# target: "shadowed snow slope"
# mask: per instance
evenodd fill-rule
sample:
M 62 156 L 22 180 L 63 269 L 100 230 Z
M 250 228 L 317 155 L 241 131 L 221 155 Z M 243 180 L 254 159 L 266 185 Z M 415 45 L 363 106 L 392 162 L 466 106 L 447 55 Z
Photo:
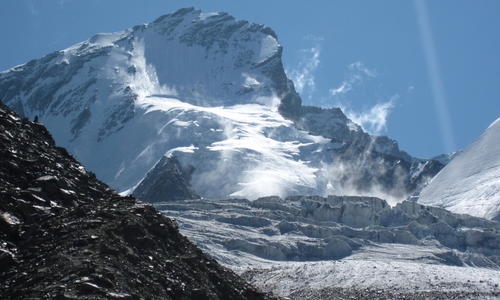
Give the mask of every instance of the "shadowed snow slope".
M 466 213 L 475 216 L 491 219 L 499 219 L 500 213 L 500 119 L 498 119 L 478 138 L 470 145 L 452 160 L 423 190 L 418 198 L 418 202 L 424 204 L 442 207 L 456 213 Z

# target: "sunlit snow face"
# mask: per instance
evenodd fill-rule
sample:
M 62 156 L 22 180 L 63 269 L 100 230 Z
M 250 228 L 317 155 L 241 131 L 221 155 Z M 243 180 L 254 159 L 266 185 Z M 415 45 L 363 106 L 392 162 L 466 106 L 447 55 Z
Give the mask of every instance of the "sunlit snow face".
M 314 172 L 318 169 L 301 160 L 301 147 L 310 144 L 319 137 L 309 137 L 306 133 L 295 131 L 291 122 L 284 119 L 275 108 L 264 105 L 239 105 L 231 107 L 197 107 L 174 99 L 149 97 L 142 104 L 147 110 L 147 114 L 156 114 L 155 111 L 162 111 L 173 117 L 158 130 L 158 134 L 169 139 L 168 144 L 179 146 L 169 150 L 168 154 L 177 156 L 182 163 L 194 165 L 196 170 L 192 179 L 193 188 L 200 194 L 210 198 L 241 197 L 255 198 L 270 194 L 286 196 L 290 188 L 297 191 L 316 187 Z M 320 138 L 322 144 L 329 143 L 328 139 Z M 214 191 L 214 182 L 221 188 Z M 198 118 L 195 122 L 189 121 L 193 118 Z M 271 102 L 277 99 L 264 99 Z M 168 132 L 177 132 L 174 136 Z M 155 137 L 156 143 L 161 140 Z

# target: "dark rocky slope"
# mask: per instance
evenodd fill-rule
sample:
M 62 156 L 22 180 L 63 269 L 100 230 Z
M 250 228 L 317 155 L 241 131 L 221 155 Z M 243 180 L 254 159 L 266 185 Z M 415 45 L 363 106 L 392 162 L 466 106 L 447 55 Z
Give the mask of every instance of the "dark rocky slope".
M 0 294 L 2 299 L 234 299 L 269 299 L 268 295 L 257 291 L 234 273 L 224 268 L 207 256 L 179 233 L 173 221 L 163 216 L 158 210 L 131 197 L 122 197 L 95 178 L 93 174 L 88 172 L 64 149 L 56 146 L 50 134 L 43 125 L 22 119 L 0 102 Z

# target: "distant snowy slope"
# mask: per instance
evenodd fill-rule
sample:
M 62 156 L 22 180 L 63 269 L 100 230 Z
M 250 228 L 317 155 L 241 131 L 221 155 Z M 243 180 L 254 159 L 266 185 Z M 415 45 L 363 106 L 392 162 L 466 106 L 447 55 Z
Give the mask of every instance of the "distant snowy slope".
M 462 152 L 459 154 L 424 188 L 419 197 L 418 202 L 426 205 L 430 205 L 442 207 L 456 213 L 462 213 L 489 219 L 498 219 L 500 216 L 500 119 L 498 119 L 478 138 Z

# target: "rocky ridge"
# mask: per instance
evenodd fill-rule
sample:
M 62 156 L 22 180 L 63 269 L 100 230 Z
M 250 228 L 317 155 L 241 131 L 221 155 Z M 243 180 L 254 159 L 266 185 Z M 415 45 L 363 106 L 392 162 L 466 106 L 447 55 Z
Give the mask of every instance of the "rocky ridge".
M 256 290 L 235 274 L 207 256 L 178 232 L 177 226 L 152 206 L 138 201 L 131 197 L 122 197 L 98 180 L 78 162 L 63 148 L 57 147 L 50 134 L 44 126 L 21 118 L 4 105 L 0 103 L 0 213 L 0 293 L 3 299 L 194 299 L 270 299 L 268 295 Z
M 327 109 L 309 106 L 302 106 L 299 118 L 293 122 L 297 128 L 319 136 L 331 139 L 330 154 L 323 161 L 330 162 L 330 168 L 319 167 L 317 174 L 319 181 L 329 181 L 332 186 L 323 196 L 330 195 L 372 195 L 387 199 L 394 199 L 400 201 L 421 188 L 431 179 L 446 165 L 448 161 L 439 157 L 427 159 L 413 157 L 399 148 L 397 141 L 391 139 L 386 136 L 372 136 L 366 132 L 359 126 L 346 117 L 340 108 L 333 108 Z

